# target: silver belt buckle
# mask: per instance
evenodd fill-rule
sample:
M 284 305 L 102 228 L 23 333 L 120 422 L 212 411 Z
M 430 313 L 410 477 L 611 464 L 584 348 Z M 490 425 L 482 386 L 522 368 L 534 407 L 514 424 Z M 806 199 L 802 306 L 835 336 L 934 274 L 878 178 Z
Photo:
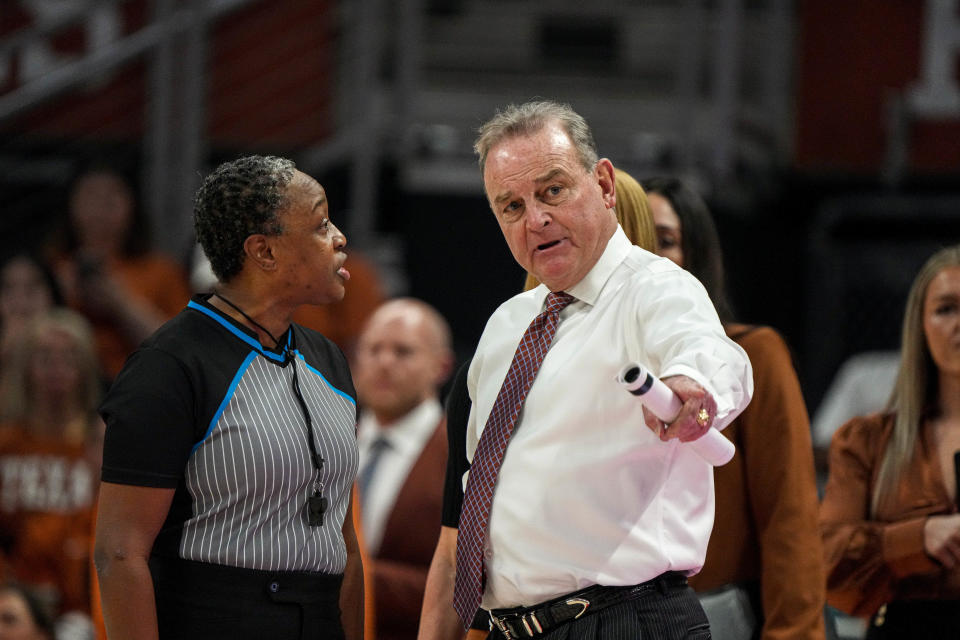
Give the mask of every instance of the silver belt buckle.
M 544 633 L 544 630 L 534 611 L 524 614 L 511 614 L 511 620 L 515 619 L 519 621 L 527 637 L 533 638 Z M 490 616 L 493 622 L 507 640 L 519 640 L 511 632 L 509 626 L 498 617 L 491 613 Z M 580 604 L 584 609 L 575 617 L 579 617 L 589 605 L 588 601 L 580 599 L 572 599 L 567 601 L 567 604 Z
M 540 634 L 543 633 L 543 628 L 540 624 L 540 622 L 537 618 L 537 611 L 532 611 L 523 617 L 523 627 L 529 633 L 531 638 Z M 530 627 L 530 625 L 527 621 L 528 615 L 536 631 L 535 633 Z
M 522 619 L 525 629 L 530 637 L 533 637 L 543 633 L 543 629 L 539 621 L 536 616 L 535 611 L 532 611 L 525 615 Z M 527 620 L 528 616 L 536 631 L 532 630 L 530 624 Z
M 499 617 L 495 616 L 491 612 L 491 618 L 493 622 L 507 640 L 516 640 L 505 623 L 501 621 Z

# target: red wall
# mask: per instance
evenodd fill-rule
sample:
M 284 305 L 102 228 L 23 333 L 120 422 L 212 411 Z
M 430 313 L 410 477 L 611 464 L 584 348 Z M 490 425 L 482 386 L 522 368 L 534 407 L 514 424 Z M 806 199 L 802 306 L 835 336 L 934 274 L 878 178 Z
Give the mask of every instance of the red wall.
M 796 152 L 795 165 L 802 170 L 868 174 L 875 173 L 882 167 L 887 147 L 885 100 L 890 91 L 903 92 L 920 77 L 925 2 L 918 0 L 802 0 L 799 5 L 799 18 Z M 908 170 L 918 173 L 956 172 L 960 167 L 960 118 L 913 122 L 909 129 Z
M 335 61 L 330 14 L 333 2 L 326 0 L 275 0 L 256 2 L 214 24 L 209 54 L 208 77 L 207 132 L 212 145 L 239 146 L 295 147 L 318 142 L 330 133 L 333 108 L 332 87 Z M 141 57 L 101 79 L 76 88 L 3 125 L 2 130 L 15 137 L 90 140 L 136 141 L 144 135 L 147 87 L 145 57 Z M 51 43 L 59 54 L 77 54 L 85 48 L 83 29 L 77 26 L 57 35 Z M 149 2 L 139 0 L 121 4 L 125 34 L 143 25 Z M 0 37 L 27 26 L 31 17 L 19 9 L 0 12 Z M 12 64 L 13 76 L 0 90 L 4 94 L 18 85 L 17 64 Z

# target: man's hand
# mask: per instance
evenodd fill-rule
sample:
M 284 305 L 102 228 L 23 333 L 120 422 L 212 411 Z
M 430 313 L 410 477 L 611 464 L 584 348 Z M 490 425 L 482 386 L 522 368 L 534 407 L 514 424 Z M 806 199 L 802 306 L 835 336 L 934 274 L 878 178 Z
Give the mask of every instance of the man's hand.
M 674 421 L 668 425 L 658 418 L 644 406 L 643 411 L 645 421 L 648 427 L 664 442 L 677 437 L 682 442 L 694 441 L 705 434 L 712 424 L 717 408 L 715 399 L 697 382 L 686 376 L 678 375 L 661 379 L 683 402 L 683 406 Z
M 927 554 L 936 560 L 946 568 L 951 569 L 960 563 L 960 514 L 929 516 L 924 525 L 924 548 Z

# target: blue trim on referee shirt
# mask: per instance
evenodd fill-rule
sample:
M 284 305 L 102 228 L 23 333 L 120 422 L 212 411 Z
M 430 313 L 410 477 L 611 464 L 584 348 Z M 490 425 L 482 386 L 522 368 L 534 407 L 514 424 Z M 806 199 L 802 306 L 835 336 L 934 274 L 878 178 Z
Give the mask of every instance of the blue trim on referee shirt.
M 215 312 L 191 300 L 186 307 L 199 311 L 204 314 L 213 319 L 236 336 L 253 348 L 262 355 L 277 362 L 283 363 L 286 358 L 285 354 L 275 354 L 269 351 L 265 351 L 259 342 L 240 330 L 222 316 Z M 288 345 L 289 343 L 289 334 L 288 336 Z
M 345 392 L 335 387 L 325 378 L 321 372 L 313 367 L 306 361 L 304 355 L 294 348 L 293 353 L 302 361 L 308 370 L 320 377 L 323 381 L 332 391 L 346 399 L 356 406 L 356 402 L 355 399 Z
M 191 449 L 190 455 L 192 455 L 210 435 L 235 392 L 238 385 L 246 370 L 257 355 L 255 352 L 250 352 L 238 370 L 230 384 L 221 403 L 210 422 L 208 428 L 202 438 Z

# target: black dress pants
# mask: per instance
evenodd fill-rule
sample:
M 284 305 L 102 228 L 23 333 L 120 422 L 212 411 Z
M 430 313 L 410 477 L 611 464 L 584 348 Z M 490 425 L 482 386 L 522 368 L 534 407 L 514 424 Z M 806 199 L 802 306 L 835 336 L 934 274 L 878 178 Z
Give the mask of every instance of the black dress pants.
M 153 558 L 150 563 L 156 600 L 160 640 L 263 640 L 343 640 L 339 602 L 341 575 L 260 571 L 190 561 Z

